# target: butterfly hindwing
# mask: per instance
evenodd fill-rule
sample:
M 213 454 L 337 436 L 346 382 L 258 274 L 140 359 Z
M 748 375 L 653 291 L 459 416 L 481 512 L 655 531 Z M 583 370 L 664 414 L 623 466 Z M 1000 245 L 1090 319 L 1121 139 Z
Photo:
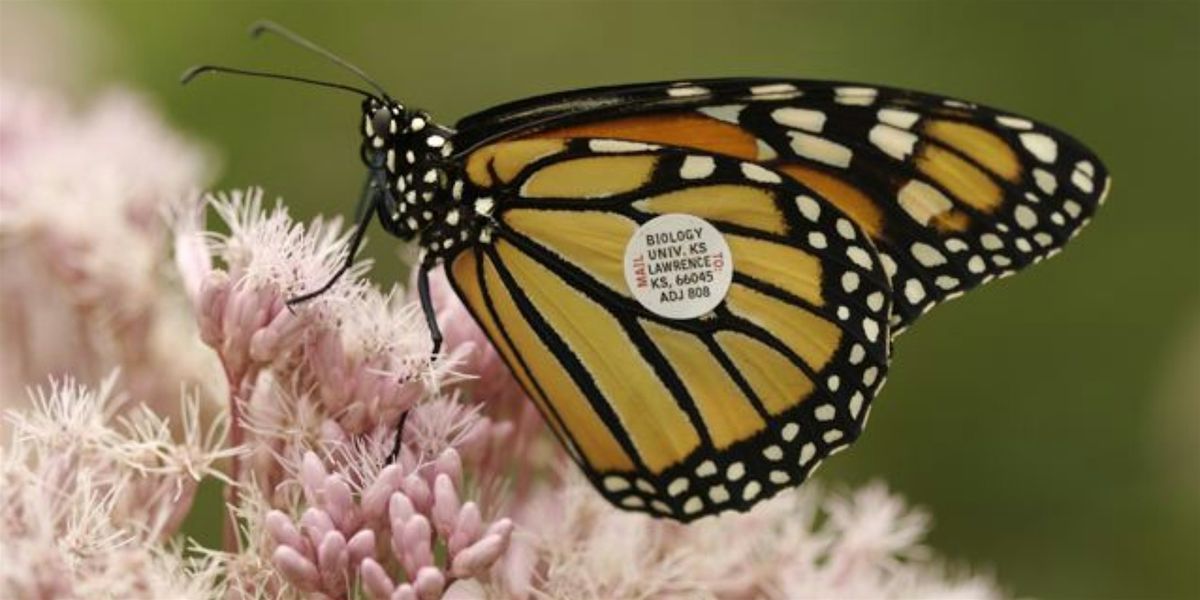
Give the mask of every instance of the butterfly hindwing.
M 784 488 L 798 484 L 826 456 L 852 442 L 861 430 L 869 405 L 886 375 L 891 291 L 877 253 L 862 229 L 814 190 L 757 163 L 701 151 L 599 138 L 544 138 L 505 141 L 478 150 L 467 159 L 468 196 L 491 215 L 480 243 L 463 248 L 446 262 L 452 284 L 572 455 L 602 494 L 619 506 L 687 521 L 726 509 L 744 509 Z M 716 228 L 730 247 L 734 274 L 728 294 L 712 313 L 695 319 L 673 320 L 645 309 L 630 293 L 624 275 L 624 249 L 639 225 L 663 213 L 699 216 Z
M 1108 189 L 1108 175 L 1096 156 L 1069 136 L 1034 121 L 962 101 L 897 89 L 815 81 L 716 80 L 695 82 L 670 82 L 577 91 L 513 103 L 463 120 L 461 138 L 465 144 L 487 139 L 550 139 L 601 137 L 685 147 L 759 163 L 811 188 L 851 217 L 874 241 L 894 288 L 893 332 L 900 331 L 939 302 L 1053 255 L 1086 223 Z

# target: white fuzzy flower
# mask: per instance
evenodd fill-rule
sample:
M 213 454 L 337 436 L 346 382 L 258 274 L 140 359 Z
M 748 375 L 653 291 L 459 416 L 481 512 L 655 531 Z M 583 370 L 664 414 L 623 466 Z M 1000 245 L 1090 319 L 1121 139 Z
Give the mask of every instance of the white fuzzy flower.
M 0 556 L 0 598 L 90 596 L 208 598 L 220 590 L 218 565 L 203 561 L 188 564 L 179 553 L 157 543 L 174 532 L 190 508 L 199 478 L 219 475 L 213 464 L 238 452 L 223 448 L 223 429 L 220 423 L 206 433 L 199 428 L 196 400 L 185 399 L 185 442 L 173 443 L 166 421 L 146 409 L 117 415 L 128 398 L 115 392 L 115 374 L 94 391 L 67 379 L 35 393 L 31 413 L 9 412 L 14 437 L 0 453 Z

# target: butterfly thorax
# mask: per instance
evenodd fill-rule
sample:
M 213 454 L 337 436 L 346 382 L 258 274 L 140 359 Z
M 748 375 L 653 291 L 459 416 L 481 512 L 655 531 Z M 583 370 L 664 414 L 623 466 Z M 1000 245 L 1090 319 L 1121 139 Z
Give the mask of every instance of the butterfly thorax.
M 362 136 L 362 158 L 372 174 L 371 185 L 382 191 L 382 197 L 376 204 L 378 217 L 388 232 L 406 241 L 419 237 L 423 247 L 442 246 L 448 224 L 457 225 L 460 221 L 452 194 L 447 157 L 451 154 L 450 130 L 433 122 L 427 113 L 417 110 L 410 110 L 389 99 L 369 98 L 363 104 Z M 452 235 L 458 236 L 457 227 Z

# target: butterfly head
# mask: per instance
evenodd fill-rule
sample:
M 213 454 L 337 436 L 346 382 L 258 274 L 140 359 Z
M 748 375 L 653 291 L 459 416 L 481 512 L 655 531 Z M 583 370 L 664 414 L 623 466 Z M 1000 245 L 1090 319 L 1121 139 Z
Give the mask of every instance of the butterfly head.
M 441 218 L 446 208 L 439 204 L 446 183 L 445 160 L 451 153 L 450 130 L 434 123 L 428 114 L 419 110 L 411 110 L 388 98 L 371 97 L 363 100 L 361 132 L 363 136 L 361 151 L 363 160 L 384 191 L 379 208 L 384 225 L 390 233 L 404 239 L 414 238 L 433 221 Z
M 394 142 L 405 128 L 408 118 L 408 113 L 402 105 L 392 100 L 369 97 L 362 101 L 362 122 L 361 126 L 363 157 L 369 167 L 379 167 L 383 164 L 379 161 L 386 157 L 386 151 L 392 147 Z

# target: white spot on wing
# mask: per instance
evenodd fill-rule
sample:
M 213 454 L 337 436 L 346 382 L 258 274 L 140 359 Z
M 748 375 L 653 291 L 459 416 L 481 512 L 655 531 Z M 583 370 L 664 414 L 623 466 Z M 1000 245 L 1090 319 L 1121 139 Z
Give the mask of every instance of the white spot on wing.
M 823 404 L 815 409 L 814 414 L 815 418 L 820 421 L 832 421 L 836 416 L 836 410 L 832 404 Z
M 713 486 L 709 491 L 709 497 L 713 503 L 722 503 L 727 501 L 730 499 L 730 495 L 727 489 L 722 485 Z
M 867 305 L 872 311 L 877 312 L 883 307 L 884 301 L 884 295 L 882 292 L 876 291 L 867 296 Z
M 772 160 L 778 157 L 778 154 L 773 147 L 763 140 L 761 139 L 756 139 L 757 161 L 765 161 Z
M 782 125 L 815 133 L 821 133 L 826 120 L 826 114 L 818 110 L 788 107 L 775 109 L 771 114 L 773 120 Z
M 609 139 L 594 139 L 589 142 L 589 147 L 593 152 L 608 153 L 619 153 L 634 152 L 659 149 L 658 145 L 623 140 Z
M 996 117 L 996 121 L 1003 126 L 1013 129 L 1026 130 L 1032 129 L 1033 125 L 1031 121 L 1018 117 L 1001 115 Z
M 706 95 L 710 92 L 705 88 L 698 86 L 680 86 L 667 89 L 668 96 L 677 98 L 684 97 L 690 97 Z
M 857 246 L 849 246 L 846 251 L 848 258 L 864 269 L 871 269 L 873 265 L 873 262 L 869 254 L 864 250 Z
M 757 497 L 761 490 L 761 485 L 756 481 L 751 481 L 744 488 L 742 496 L 743 500 L 750 501 Z
M 806 443 L 801 449 L 798 462 L 799 466 L 804 466 L 815 456 L 815 446 L 811 443 Z
M 815 222 L 818 220 L 820 213 L 820 207 L 817 201 L 809 196 L 801 195 L 796 198 L 797 206 L 803 216 L 810 221 Z
M 910 128 L 921 117 L 917 114 L 909 111 L 891 108 L 884 108 L 877 112 L 877 117 L 880 122 L 897 128 L 906 129 Z
M 968 261 L 967 266 L 969 271 L 976 274 L 981 273 L 985 270 L 986 266 L 982 258 L 978 255 L 973 255 Z
M 1029 132 L 1020 135 L 1020 140 L 1023 146 L 1035 157 L 1039 160 L 1045 163 L 1054 163 L 1057 157 L 1057 145 L 1055 141 L 1047 135 L 1039 133 Z
M 1052 196 L 1055 192 L 1057 187 L 1057 180 L 1053 174 L 1041 168 L 1035 168 L 1032 172 L 1035 182 L 1039 189 L 1048 195 Z
M 1090 162 L 1083 161 L 1078 163 L 1071 176 L 1071 182 L 1080 190 L 1088 194 L 1092 193 L 1094 190 L 1093 174 L 1092 173 L 1093 168 Z
M 910 181 L 899 190 L 897 197 L 901 206 L 912 219 L 923 226 L 927 226 L 933 218 L 952 209 L 954 204 L 939 190 L 922 181 L 914 179 Z
M 869 141 L 886 154 L 897 160 L 903 160 L 912 154 L 915 145 L 918 140 L 917 136 L 910 132 L 887 125 L 875 125 L 868 134 Z
M 790 143 L 791 148 L 798 156 L 835 167 L 846 168 L 850 163 L 852 156 L 852 151 L 848 148 L 819 136 L 809 134 L 797 131 L 789 131 Z
M 839 218 L 836 224 L 836 228 L 840 236 L 848 240 L 852 240 L 856 238 L 856 234 L 853 225 L 846 219 Z
M 854 344 L 851 349 L 849 355 L 850 362 L 855 365 L 860 364 L 865 357 L 865 349 L 859 344 Z
M 780 183 L 782 180 L 778 174 L 759 165 L 754 163 L 742 163 L 741 168 L 743 174 L 748 178 L 752 180 L 764 183 Z
M 685 179 L 701 179 L 709 176 L 715 171 L 715 162 L 713 158 L 708 156 L 693 156 L 686 157 L 680 170 L 680 176 Z
M 783 427 L 781 431 L 781 436 L 784 441 L 790 442 L 796 438 L 799 433 L 800 429 L 799 425 L 796 423 L 789 423 Z
M 751 94 L 756 95 L 791 94 L 798 91 L 794 85 L 787 83 L 776 83 L 772 84 L 767 84 L 752 86 L 750 89 Z
M 865 106 L 873 103 L 878 93 L 877 89 L 866 87 L 862 87 L 844 86 L 835 89 L 835 101 L 841 104 L 848 105 L 858 105 Z
M 842 286 L 845 292 L 850 293 L 854 292 L 858 287 L 860 283 L 859 275 L 855 272 L 851 271 L 847 271 L 842 275 L 841 282 Z
M 618 476 L 606 476 L 603 481 L 603 485 L 605 489 L 611 492 L 619 492 L 631 488 L 628 480 Z
M 1076 219 L 1082 214 L 1082 207 L 1075 200 L 1066 200 L 1063 205 L 1064 210 L 1073 218 Z
M 910 249 L 913 256 L 920 264 L 926 267 L 934 267 L 946 263 L 946 259 L 943 254 L 933 247 L 921 242 L 917 242 L 912 245 Z
M 721 106 L 712 106 L 700 108 L 699 112 L 715 119 L 735 125 L 739 123 L 738 118 L 739 114 L 745 107 L 745 105 L 723 105 Z
M 924 287 L 918 279 L 909 279 L 906 283 L 904 290 L 905 297 L 911 305 L 917 305 L 925 298 L 926 294 Z
M 672 481 L 667 488 L 667 493 L 672 497 L 677 496 L 687 491 L 689 486 L 689 482 L 686 478 L 680 477 Z
M 862 324 L 864 333 L 869 341 L 873 343 L 878 339 L 879 331 L 879 326 L 877 322 L 870 318 L 864 318 Z
M 1024 204 L 1019 204 L 1014 210 L 1014 217 L 1018 225 L 1024 229 L 1028 230 L 1033 228 L 1037 225 L 1038 219 L 1036 214 L 1031 208 Z

